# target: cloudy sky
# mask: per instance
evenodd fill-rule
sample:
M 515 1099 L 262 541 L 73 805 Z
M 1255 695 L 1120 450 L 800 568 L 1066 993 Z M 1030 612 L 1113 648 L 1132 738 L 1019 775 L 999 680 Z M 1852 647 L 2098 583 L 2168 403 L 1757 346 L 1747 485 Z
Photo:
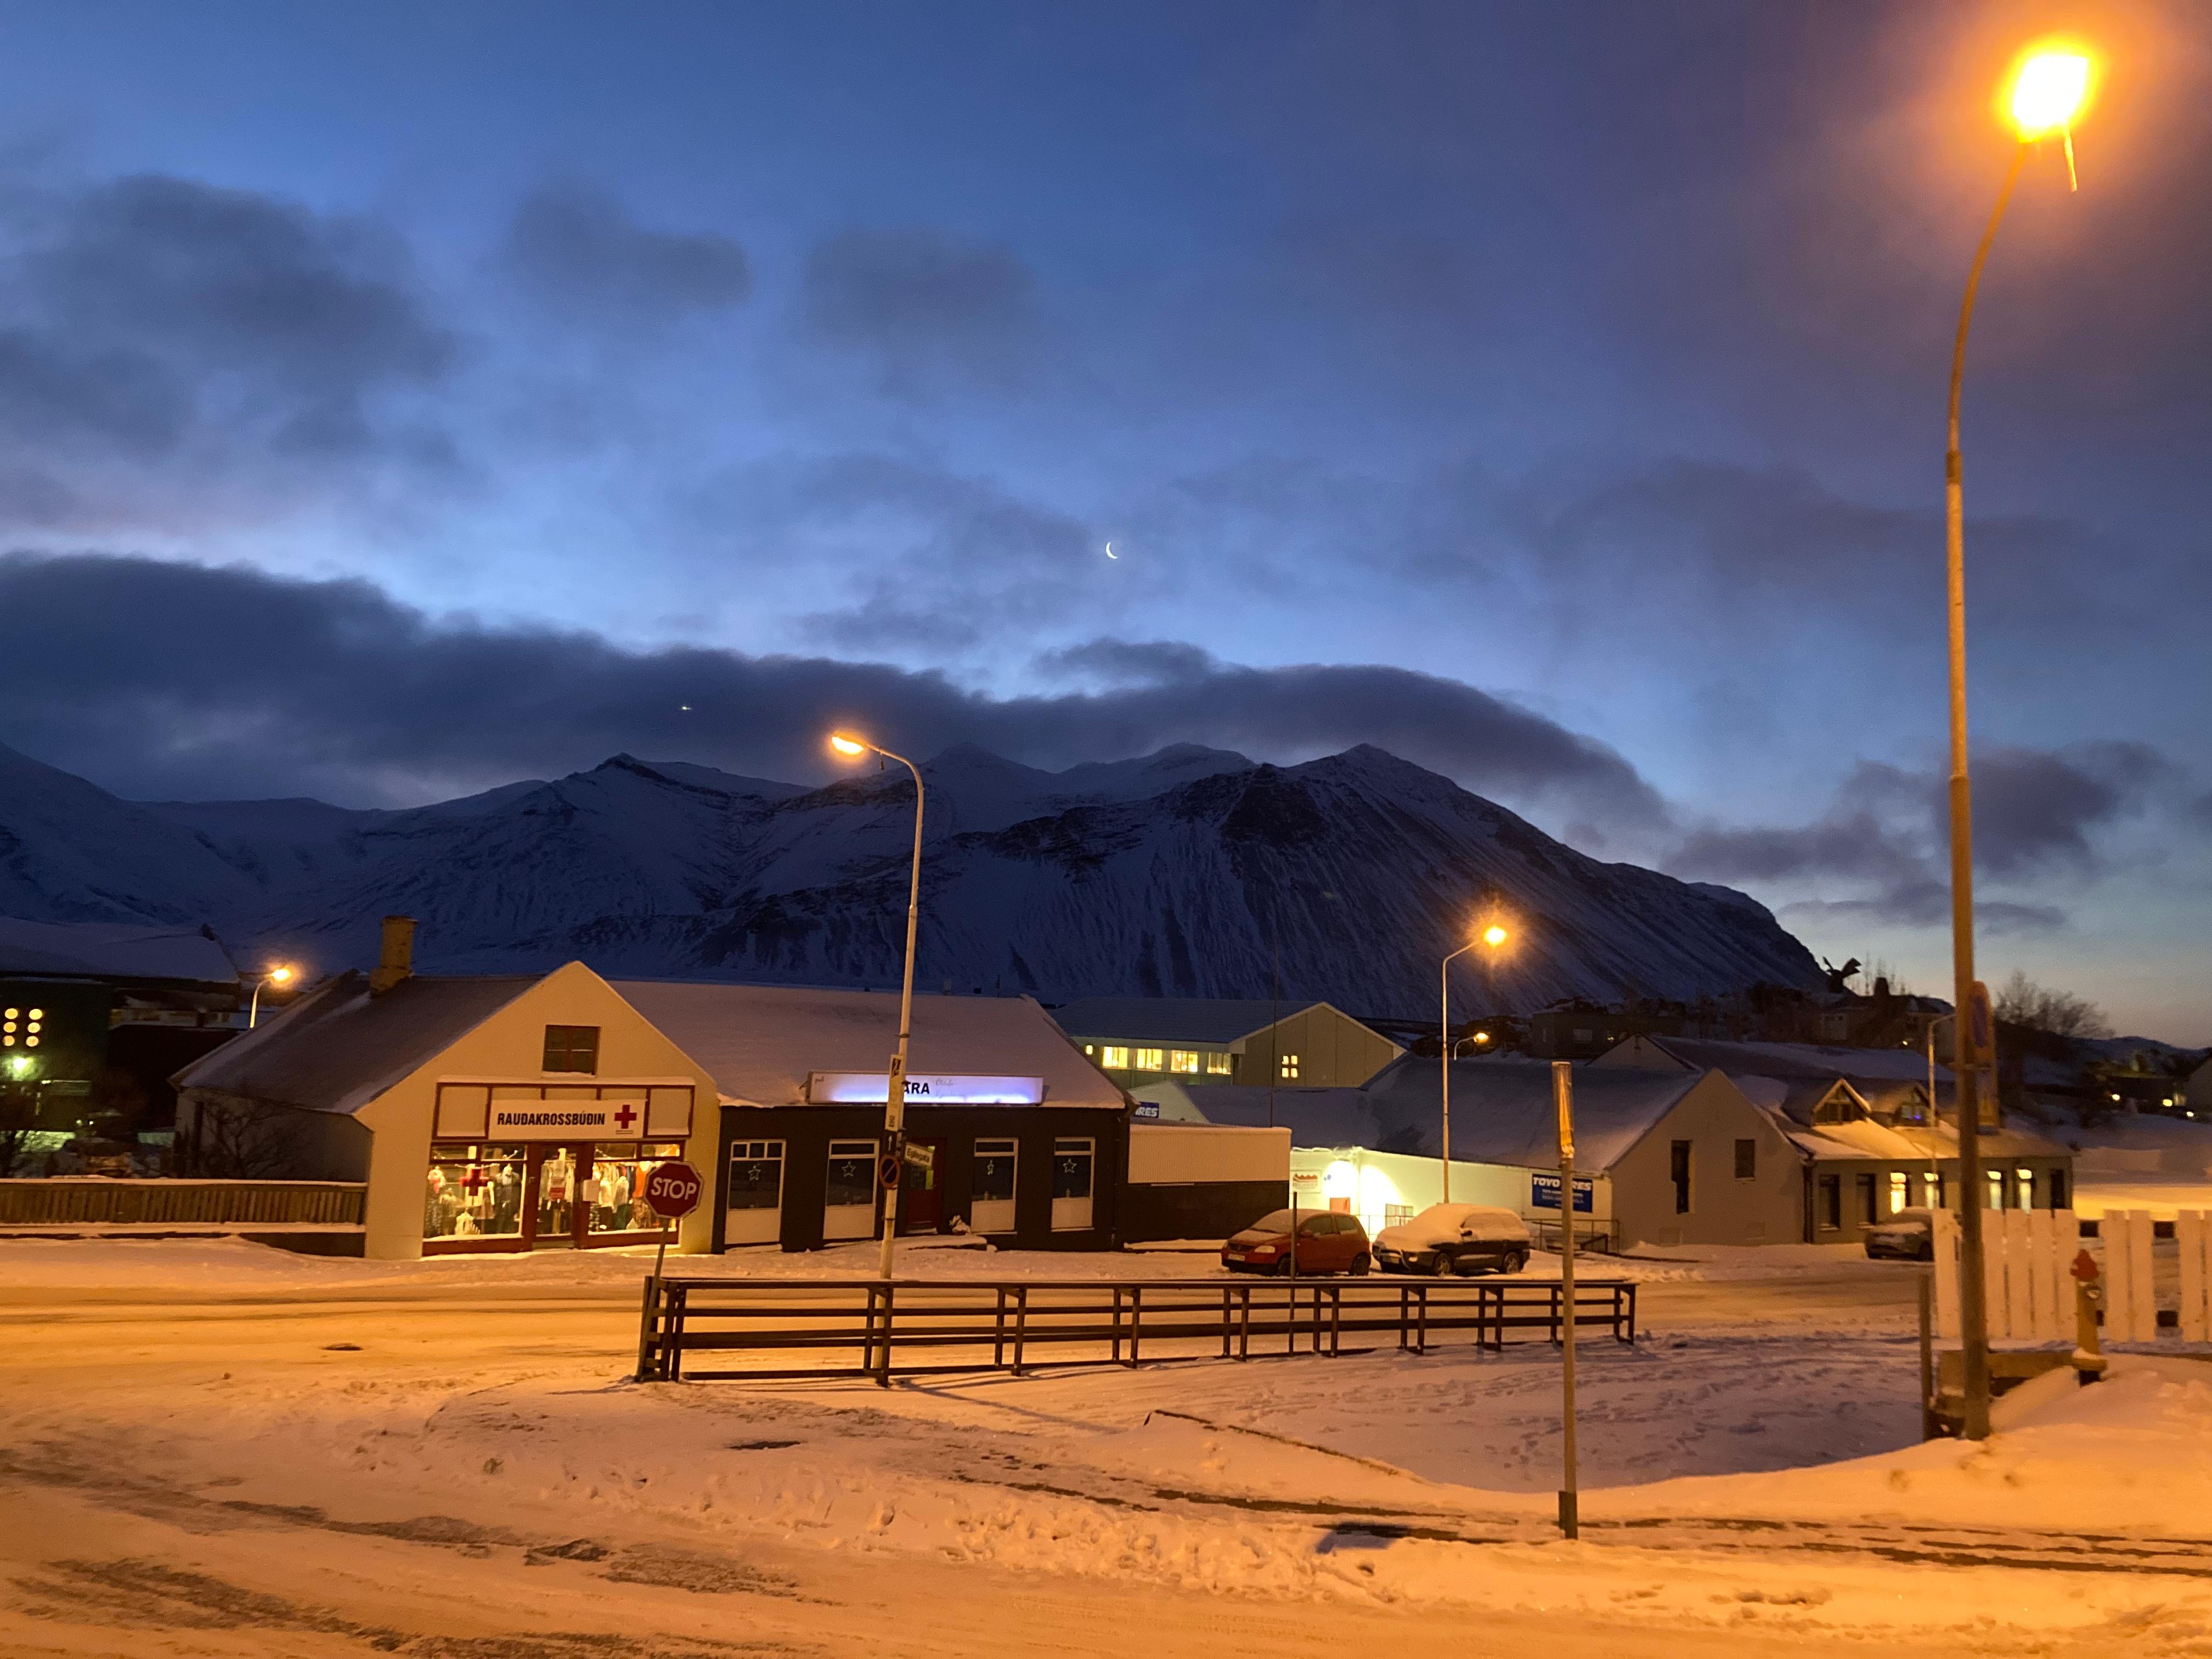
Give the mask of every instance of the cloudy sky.
M 360 805 L 417 801 L 630 752 L 809 780 L 825 721 L 855 717 L 921 753 L 963 739 L 1054 767 L 1192 739 L 1291 760 L 1373 740 L 1508 803 L 1581 847 L 1756 892 L 1818 951 L 1887 960 L 1917 988 L 1943 992 L 1941 415 L 1959 283 L 2008 151 L 1990 100 L 2016 46 L 2063 23 L 2110 55 L 2071 195 L 2057 154 L 2033 156 L 1983 292 L 1966 416 L 1984 977 L 2017 967 L 2104 1001 L 2124 1030 L 2212 1042 L 2212 591 L 2203 502 L 2212 422 L 2212 21 L 2197 5 L 1650 3 L 1386 5 L 108 5 L 0 9 L 0 740 L 135 797 L 312 794 Z

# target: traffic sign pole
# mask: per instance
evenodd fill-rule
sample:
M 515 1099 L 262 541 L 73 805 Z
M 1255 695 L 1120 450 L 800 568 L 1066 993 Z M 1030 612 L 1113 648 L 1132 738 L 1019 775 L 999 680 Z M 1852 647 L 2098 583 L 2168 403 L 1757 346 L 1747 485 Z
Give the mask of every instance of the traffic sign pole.
M 1561 1333 L 1563 1349 L 1563 1486 L 1558 1495 L 1558 1523 L 1564 1537 L 1571 1540 L 1578 1538 L 1578 1497 L 1576 1395 L 1576 1314 L 1573 1224 L 1574 1164 L 1571 1063 L 1554 1060 L 1552 1066 L 1557 1115 L 1561 1192 Z
M 647 1381 L 653 1357 L 653 1328 L 659 1305 L 659 1286 L 672 1229 L 670 1224 L 688 1215 L 697 1206 L 705 1185 L 699 1173 L 684 1161 L 672 1160 L 658 1164 L 647 1173 L 640 1183 L 640 1193 L 660 1223 L 654 1268 L 645 1292 L 636 1381 Z

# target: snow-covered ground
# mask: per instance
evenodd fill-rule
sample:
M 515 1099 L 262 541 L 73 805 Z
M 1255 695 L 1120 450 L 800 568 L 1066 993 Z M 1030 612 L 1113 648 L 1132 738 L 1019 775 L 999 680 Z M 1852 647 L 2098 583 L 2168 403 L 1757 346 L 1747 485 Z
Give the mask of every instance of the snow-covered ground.
M 1826 1249 L 1689 1252 L 1639 1265 L 1647 1342 L 1585 1341 L 1581 1370 L 1584 1541 L 1563 1544 L 1549 1524 L 1560 1447 L 1558 1358 L 1548 1347 L 1165 1365 L 900 1383 L 629 1384 L 639 1261 L 598 1255 L 392 1264 L 312 1261 L 234 1243 L 0 1242 L 0 1650 L 9 1655 L 336 1655 L 380 1650 L 459 1659 L 703 1659 L 708 1654 L 1335 1654 L 1383 1643 L 1418 1654 L 1935 1653 L 2212 1653 L 2212 1364 L 2124 1356 L 2099 1388 L 2048 1382 L 2005 1404 L 2002 1432 L 1984 1447 L 1917 1443 L 1912 1269 Z M 1205 1259 L 927 1252 L 932 1274 L 1192 1273 Z M 860 1260 L 724 1257 L 720 1270 L 864 1273 Z

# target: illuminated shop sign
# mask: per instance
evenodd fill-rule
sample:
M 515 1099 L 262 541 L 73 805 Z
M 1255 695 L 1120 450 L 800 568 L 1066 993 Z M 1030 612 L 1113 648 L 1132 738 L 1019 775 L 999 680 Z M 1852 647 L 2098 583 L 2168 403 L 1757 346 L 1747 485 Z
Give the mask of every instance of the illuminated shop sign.
M 1045 1098 L 1045 1080 L 1039 1077 L 910 1073 L 904 1079 L 907 1104 L 1016 1105 L 1041 1103 Z M 813 1103 L 884 1104 L 887 1097 L 887 1073 L 817 1072 L 809 1073 L 807 1099 Z

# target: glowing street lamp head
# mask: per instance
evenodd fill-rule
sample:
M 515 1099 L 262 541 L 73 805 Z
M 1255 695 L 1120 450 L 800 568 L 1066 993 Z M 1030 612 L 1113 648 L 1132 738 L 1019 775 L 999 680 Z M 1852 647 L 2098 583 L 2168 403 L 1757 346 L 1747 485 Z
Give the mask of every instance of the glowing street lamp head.
M 1504 944 L 1510 936 L 1507 930 L 1497 924 L 1492 924 L 1483 931 L 1481 937 L 1484 943 L 1494 950 Z
M 2030 50 L 2014 77 L 2008 112 L 2023 142 L 2070 130 L 2085 107 L 2090 88 L 2092 60 L 2080 50 L 2064 46 Z
M 860 740 L 843 733 L 833 733 L 829 739 L 829 747 L 840 755 L 850 757 L 855 757 L 866 753 L 868 745 Z
M 289 965 L 277 965 L 268 971 L 267 977 L 270 983 L 279 986 L 286 985 L 297 976 L 297 969 Z

